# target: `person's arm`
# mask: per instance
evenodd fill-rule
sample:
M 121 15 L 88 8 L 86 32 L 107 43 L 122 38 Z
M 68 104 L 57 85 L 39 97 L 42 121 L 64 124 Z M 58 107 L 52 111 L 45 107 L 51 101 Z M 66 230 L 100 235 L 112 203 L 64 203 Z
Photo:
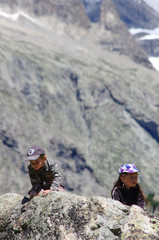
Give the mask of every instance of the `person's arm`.
M 137 198 L 137 202 L 136 205 L 137 205 L 144 209 L 145 207 L 145 201 L 142 196 L 141 193 L 139 193 Z
M 28 172 L 30 177 L 30 181 L 32 185 L 32 189 L 29 191 L 33 191 L 33 190 L 37 192 L 38 193 L 43 190 L 43 189 L 40 183 L 36 174 L 33 169 L 32 170 L 30 166 L 28 167 L 29 171 Z
M 57 164 L 54 164 L 56 163 L 52 160 L 49 160 L 49 164 L 51 172 L 53 177 L 53 181 L 50 187 L 50 190 L 57 191 L 59 190 L 59 188 L 61 181 L 61 175 L 57 169 Z
M 121 202 L 121 195 L 120 191 L 116 186 L 113 190 L 112 195 L 112 199 L 117 200 Z

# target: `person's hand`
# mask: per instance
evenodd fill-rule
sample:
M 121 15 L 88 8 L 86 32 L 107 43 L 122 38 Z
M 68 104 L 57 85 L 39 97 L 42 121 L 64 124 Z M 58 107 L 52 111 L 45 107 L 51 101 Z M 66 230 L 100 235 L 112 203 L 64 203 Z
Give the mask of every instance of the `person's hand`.
M 52 190 L 49 189 L 47 190 L 41 190 L 38 194 L 38 196 L 42 194 L 45 195 L 46 195 Z
M 43 194 L 46 195 L 52 190 L 45 190 L 44 189 Z
M 39 194 L 34 190 L 29 193 L 30 199 L 31 199 Z

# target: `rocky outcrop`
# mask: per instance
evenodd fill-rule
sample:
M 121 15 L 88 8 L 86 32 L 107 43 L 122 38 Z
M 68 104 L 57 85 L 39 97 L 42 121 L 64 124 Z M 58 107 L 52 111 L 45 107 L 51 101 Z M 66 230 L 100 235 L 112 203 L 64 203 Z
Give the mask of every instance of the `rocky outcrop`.
M 159 219 L 156 217 L 145 212 L 144 210 L 137 206 L 128 207 L 121 204 L 120 202 L 106 198 L 96 196 L 90 197 L 79 196 L 74 194 L 55 192 L 51 192 L 46 196 L 35 197 L 30 201 L 21 195 L 8 193 L 1 196 L 0 199 L 0 239 L 25 240 L 29 239 L 31 240 L 35 239 L 38 240 L 42 239 L 51 240 L 66 240 L 70 239 L 77 240 L 83 240 L 87 239 L 93 240 L 108 239 L 112 240 L 123 239 L 137 239 L 135 240 L 150 239 L 157 240 L 159 235 Z

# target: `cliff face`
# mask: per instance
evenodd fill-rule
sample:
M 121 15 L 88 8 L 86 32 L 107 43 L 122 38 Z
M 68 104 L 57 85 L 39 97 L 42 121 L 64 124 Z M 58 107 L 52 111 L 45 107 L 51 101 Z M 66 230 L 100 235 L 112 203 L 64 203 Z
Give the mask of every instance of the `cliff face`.
M 75 194 L 51 192 L 48 196 L 44 196 L 36 197 L 29 202 L 22 196 L 17 194 L 5 194 L 0 197 L 0 239 L 10 239 L 14 240 L 27 239 L 62 240 L 72 239 L 75 240 L 83 240 L 87 239 L 93 240 L 108 239 L 112 240 L 125 239 L 134 239 L 138 240 L 147 239 L 158 239 L 159 231 L 159 219 L 158 219 L 152 215 L 148 216 L 144 210 L 137 206 L 128 207 L 121 204 L 120 202 L 96 196 L 90 198 L 88 197 L 81 197 Z

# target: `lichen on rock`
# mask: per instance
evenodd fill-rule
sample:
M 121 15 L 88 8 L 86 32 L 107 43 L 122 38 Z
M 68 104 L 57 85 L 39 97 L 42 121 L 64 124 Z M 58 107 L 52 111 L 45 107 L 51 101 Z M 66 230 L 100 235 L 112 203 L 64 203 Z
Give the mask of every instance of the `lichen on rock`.
M 135 239 L 158 239 L 159 229 L 159 218 L 152 216 L 148 216 L 144 210 L 137 206 L 128 207 L 117 201 L 107 198 L 95 196 L 91 197 L 80 196 L 66 192 L 51 192 L 46 196 L 42 195 L 38 197 L 35 197 L 30 201 L 21 195 L 8 193 L 0 196 L 0 239 L 24 239 L 37 240 L 41 239 L 54 240 L 56 239 L 61 240 L 97 240 L 108 239 L 112 240 L 119 239 L 132 239 L 131 236 Z

